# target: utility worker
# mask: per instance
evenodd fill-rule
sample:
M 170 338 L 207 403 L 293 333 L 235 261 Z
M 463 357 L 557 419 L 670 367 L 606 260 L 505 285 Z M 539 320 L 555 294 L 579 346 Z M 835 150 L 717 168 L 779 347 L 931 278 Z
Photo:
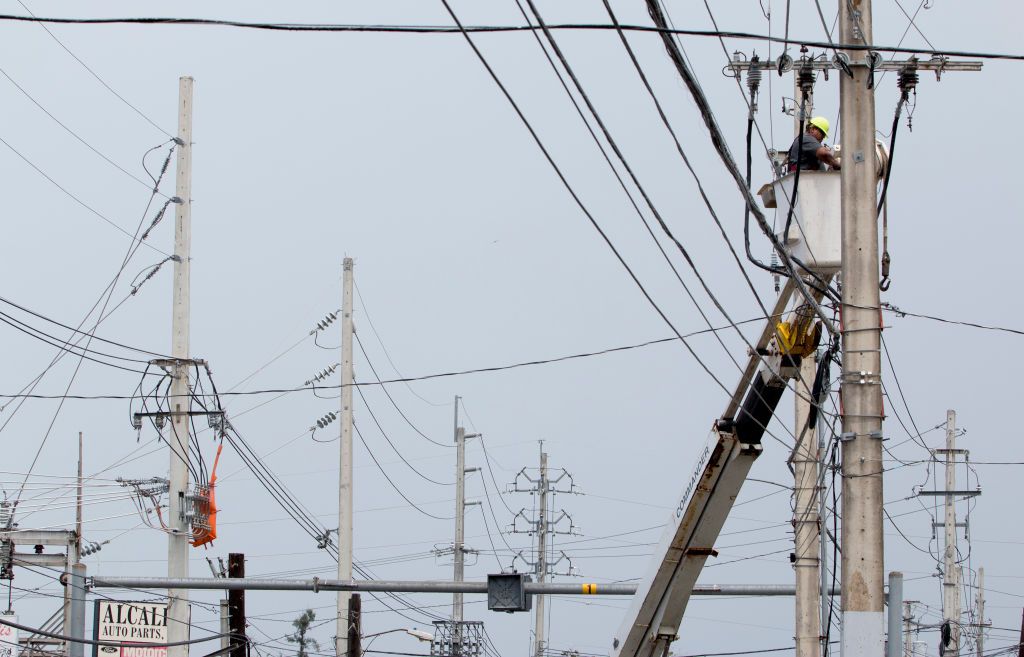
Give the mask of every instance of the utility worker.
M 834 170 L 840 170 L 840 164 L 831 149 L 823 145 L 823 140 L 827 138 L 830 125 L 827 119 L 819 115 L 810 119 L 806 128 L 806 132 L 795 139 L 788 153 L 788 172 L 795 172 L 798 167 L 803 170 L 821 170 L 823 164 Z

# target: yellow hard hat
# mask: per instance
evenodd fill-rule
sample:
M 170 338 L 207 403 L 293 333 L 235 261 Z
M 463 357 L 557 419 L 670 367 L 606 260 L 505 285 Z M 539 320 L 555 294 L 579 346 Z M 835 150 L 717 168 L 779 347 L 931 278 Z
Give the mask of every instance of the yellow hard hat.
M 811 118 L 809 122 L 812 126 L 816 127 L 822 131 L 825 137 L 829 136 L 828 135 L 830 126 L 829 122 L 826 118 L 818 116 Z

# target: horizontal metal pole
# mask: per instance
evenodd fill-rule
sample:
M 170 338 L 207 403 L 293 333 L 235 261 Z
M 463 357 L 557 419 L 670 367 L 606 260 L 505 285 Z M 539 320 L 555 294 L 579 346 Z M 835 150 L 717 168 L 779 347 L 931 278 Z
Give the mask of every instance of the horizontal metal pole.
M 981 495 L 981 490 L 958 490 L 936 491 L 921 490 L 916 493 L 920 496 L 944 496 L 971 497 Z
M 971 60 L 917 60 L 912 62 L 908 60 L 899 60 L 895 61 L 881 61 L 874 70 L 889 71 L 899 71 L 909 66 L 918 70 L 939 71 L 943 73 L 949 71 L 965 71 L 970 72 L 981 71 L 983 67 L 983 62 Z M 727 66 L 735 72 L 753 68 L 767 71 L 776 70 L 778 61 L 772 60 L 761 60 L 756 63 L 748 61 L 733 61 Z M 835 70 L 839 68 L 830 60 L 825 61 L 817 60 L 810 65 L 815 70 Z M 800 68 L 800 63 L 798 59 L 792 66 L 794 71 Z M 850 61 L 849 65 L 863 65 L 864 62 Z
M 12 558 L 15 566 L 31 565 L 64 570 L 68 562 L 65 554 L 47 554 L 21 553 L 15 552 Z
M 58 546 L 67 545 L 75 541 L 75 537 L 74 532 L 66 530 L 5 530 L 0 532 L 0 540 L 11 541 L 17 545 L 45 545 Z
M 257 590 L 342 591 L 411 593 L 454 593 L 487 594 L 488 582 L 364 580 L 315 579 L 309 580 L 241 578 L 155 578 L 94 576 L 87 581 L 90 588 L 153 589 Z M 526 582 L 523 587 L 527 594 L 564 595 L 634 595 L 637 584 L 592 584 L 539 582 Z M 693 590 L 693 595 L 710 596 L 791 596 L 795 594 L 794 585 L 697 585 Z

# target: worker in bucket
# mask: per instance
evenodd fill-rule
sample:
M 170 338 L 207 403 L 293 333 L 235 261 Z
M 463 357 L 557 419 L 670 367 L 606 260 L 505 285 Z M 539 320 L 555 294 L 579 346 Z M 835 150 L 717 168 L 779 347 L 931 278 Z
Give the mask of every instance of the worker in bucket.
M 788 158 L 788 172 L 795 172 L 798 167 L 803 170 L 821 170 L 826 167 L 835 170 L 840 170 L 840 163 L 831 149 L 823 145 L 823 140 L 827 138 L 830 125 L 827 119 L 817 115 L 809 120 L 805 133 L 795 139 L 789 151 Z

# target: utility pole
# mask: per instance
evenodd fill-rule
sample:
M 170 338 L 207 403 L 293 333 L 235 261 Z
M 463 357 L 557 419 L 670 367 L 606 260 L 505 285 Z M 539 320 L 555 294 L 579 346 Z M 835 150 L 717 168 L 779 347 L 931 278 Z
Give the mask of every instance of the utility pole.
M 880 343 L 880 306 L 875 145 L 875 95 L 871 79 L 874 74 L 864 51 L 850 50 L 843 52 L 848 57 L 851 74 L 840 74 L 840 118 L 843 131 L 843 153 L 841 174 L 842 296 L 842 465 L 842 626 L 841 653 L 843 657 L 876 657 L 884 652 L 884 586 L 882 444 L 882 405 Z M 840 43 L 873 44 L 871 0 L 839 0 Z
M 795 607 L 795 625 L 796 657 L 818 657 L 820 653 L 821 632 L 821 542 L 819 504 L 819 469 L 820 451 L 816 431 L 807 425 L 813 399 L 811 387 L 816 373 L 816 364 L 812 355 L 801 359 L 800 375 L 795 381 L 795 422 L 797 442 L 793 457 L 794 479 L 794 560 L 796 594 Z
M 980 566 L 978 570 L 977 605 L 977 609 L 978 627 L 976 645 L 976 651 L 977 657 L 983 657 L 984 653 L 984 644 L 986 624 L 985 618 L 984 605 L 985 601 L 984 596 L 984 568 Z
M 361 595 L 357 593 L 351 595 L 349 602 L 349 612 L 347 634 L 347 657 L 362 657 L 361 640 L 362 633 L 361 622 Z
M 515 558 L 521 558 L 528 565 L 533 567 L 537 582 L 543 585 L 548 575 L 554 575 L 553 568 L 564 559 L 569 559 L 563 551 L 557 559 L 551 560 L 549 552 L 548 537 L 557 534 L 577 534 L 571 515 L 560 509 L 557 517 L 553 517 L 553 505 L 549 496 L 558 493 L 573 493 L 577 492 L 572 476 L 563 469 L 557 477 L 552 478 L 548 466 L 548 455 L 543 448 L 543 441 L 540 442 L 539 476 L 535 479 L 526 474 L 526 468 L 522 469 L 517 475 L 511 490 L 515 492 L 529 492 L 536 497 L 536 519 L 525 519 L 530 529 L 518 530 L 516 524 L 516 519 L 525 517 L 525 509 L 519 511 L 513 519 L 512 533 L 528 533 L 537 537 L 537 551 L 535 559 L 531 561 L 524 558 L 521 553 Z M 542 657 L 546 648 L 545 632 L 546 595 L 538 594 L 534 596 L 535 624 L 535 633 L 532 657 Z M 556 528 L 564 519 L 568 519 L 569 529 L 560 531 Z M 568 479 L 569 484 L 567 488 L 557 488 L 558 483 L 564 479 Z M 519 483 L 520 477 L 532 485 L 527 488 L 520 488 Z M 570 560 L 569 572 L 562 574 L 573 574 Z
M 541 443 L 540 466 L 538 489 L 538 514 L 537 581 L 541 583 L 545 581 L 548 567 L 547 552 L 548 520 L 548 489 L 549 485 L 547 459 L 548 455 L 544 451 Z M 545 618 L 546 596 L 542 595 L 536 597 L 535 614 L 535 642 L 534 657 L 543 657 L 545 646 Z
M 454 581 L 459 582 L 464 581 L 465 554 L 476 551 L 465 548 L 465 507 L 480 502 L 474 502 L 467 503 L 465 499 L 465 477 L 467 473 L 476 472 L 479 468 L 473 467 L 467 468 L 465 464 L 465 443 L 467 439 L 476 437 L 480 434 L 467 434 L 464 428 L 459 426 L 458 409 L 460 397 L 455 396 L 455 427 L 456 463 L 455 481 L 456 485 L 455 516 L 455 535 L 453 543 Z M 452 620 L 456 625 L 464 621 L 464 607 L 463 596 L 461 592 L 453 593 L 453 605 Z
M 809 423 L 812 405 L 819 401 L 814 399 L 812 389 L 817 367 L 814 357 L 805 356 L 800 363 L 799 374 L 794 383 L 796 446 L 793 453 L 794 491 L 794 542 L 793 565 L 795 572 L 796 597 L 795 604 L 795 629 L 796 657 L 819 657 L 823 648 L 824 634 L 822 629 L 828 621 L 825 604 L 828 598 L 822 593 L 828 585 L 823 575 L 824 549 L 821 538 L 821 525 L 824 510 L 823 489 L 819 484 L 820 462 L 822 455 L 821 442 Z M 806 129 L 806 122 L 813 113 L 813 70 L 798 66 L 794 71 L 794 135 L 798 140 Z
M 77 639 L 85 639 L 86 595 L 86 566 L 81 563 L 81 548 L 83 513 L 83 433 L 79 431 L 76 503 L 76 525 L 74 541 L 68 547 L 70 552 L 69 559 L 71 570 L 69 579 L 70 593 L 69 609 L 70 625 L 67 629 L 70 637 Z M 85 643 L 68 641 L 68 657 L 84 657 Z
M 229 657 L 246 657 L 246 625 L 245 590 L 228 589 L 228 609 L 230 632 L 230 644 L 232 648 Z M 245 561 L 244 554 L 236 553 L 228 553 L 228 578 L 245 578 Z
M 83 432 L 80 431 L 78 435 L 78 456 L 77 479 L 76 512 L 76 532 L 74 563 L 80 563 L 82 539 L 83 509 Z
M 956 484 L 955 466 L 956 462 L 956 415 L 954 410 L 948 410 L 946 428 L 945 471 L 945 488 L 947 492 L 945 497 L 944 540 L 943 618 L 944 622 L 949 624 L 952 638 L 944 653 L 945 657 L 958 657 L 961 631 L 960 624 L 961 613 L 959 568 L 957 562 L 956 512 L 955 498 L 951 493 L 955 490 Z
M 933 533 L 938 526 L 944 528 L 943 576 L 943 623 L 949 625 L 950 641 L 944 652 L 945 657 L 958 657 L 962 631 L 961 622 L 961 580 L 956 531 L 958 527 L 968 527 L 966 522 L 958 523 L 956 519 L 956 498 L 974 497 L 981 494 L 980 488 L 973 490 L 957 490 L 955 467 L 958 462 L 958 456 L 962 456 L 965 462 L 969 459 L 969 451 L 956 447 L 956 412 L 948 409 L 947 414 L 945 448 L 932 449 L 932 458 L 938 462 L 938 455 L 944 455 L 945 475 L 945 485 L 943 490 L 918 490 L 917 496 L 942 496 L 944 500 L 944 519 L 942 523 L 932 522 Z
M 353 357 L 353 259 L 346 257 L 343 261 L 343 285 L 341 353 L 341 400 L 338 535 L 339 544 L 338 579 L 352 580 L 353 550 L 353 422 L 352 387 L 354 380 Z M 348 655 L 348 628 L 350 592 L 338 591 L 335 646 L 337 657 Z
M 186 518 L 189 490 L 190 400 L 189 372 L 190 344 L 190 303 L 191 187 L 193 78 L 181 76 L 179 83 L 176 195 L 180 201 L 176 204 L 171 356 L 173 360 L 172 368 L 170 430 L 166 438 L 169 446 L 168 561 L 168 578 L 188 578 L 189 525 Z M 167 626 L 169 643 L 185 641 L 189 638 L 189 611 L 188 590 L 168 590 Z M 168 647 L 168 657 L 188 657 L 188 645 Z
M 458 426 L 458 409 L 459 397 L 455 396 L 456 425 L 455 429 L 456 457 L 456 466 L 455 535 L 453 546 L 454 580 L 460 582 L 464 580 L 464 535 L 465 521 L 464 517 L 465 509 L 465 429 Z M 453 605 L 452 620 L 457 623 L 463 621 L 463 593 L 454 593 L 453 598 Z
M 889 576 L 887 637 L 886 650 L 886 657 L 899 657 L 903 648 L 901 635 L 903 627 L 903 576 L 901 572 L 891 572 Z
M 915 601 L 904 600 L 903 603 L 904 610 L 903 614 L 904 630 L 904 657 L 913 657 L 913 637 L 911 632 L 912 628 L 913 618 L 912 607 Z

